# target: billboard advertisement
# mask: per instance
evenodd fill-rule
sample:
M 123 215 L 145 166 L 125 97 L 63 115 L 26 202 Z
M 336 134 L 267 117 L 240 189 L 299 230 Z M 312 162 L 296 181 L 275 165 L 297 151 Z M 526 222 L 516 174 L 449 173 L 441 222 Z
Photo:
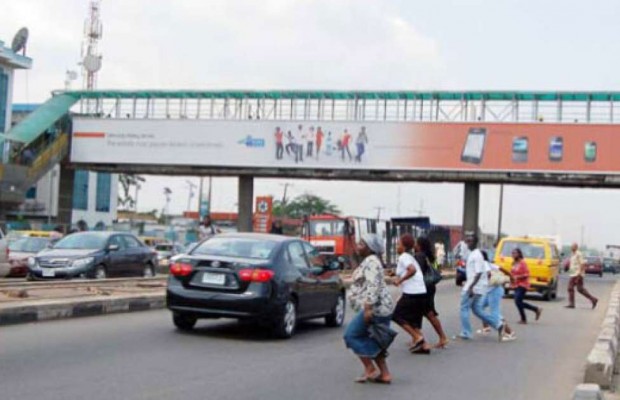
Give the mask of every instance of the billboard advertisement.
M 460 171 L 496 171 L 607 174 L 620 174 L 620 162 L 616 153 L 620 146 L 620 126 L 587 124 L 439 123 L 308 121 L 256 121 L 152 120 L 75 118 L 70 160 L 75 163 L 126 164 L 263 168 Z

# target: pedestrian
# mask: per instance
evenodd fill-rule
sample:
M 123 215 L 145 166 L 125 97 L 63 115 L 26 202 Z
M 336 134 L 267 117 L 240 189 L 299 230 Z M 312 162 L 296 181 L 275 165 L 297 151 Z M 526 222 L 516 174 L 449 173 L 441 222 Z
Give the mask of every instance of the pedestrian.
M 58 225 L 54 227 L 54 228 L 50 233 L 50 242 L 55 243 L 64 237 L 64 231 L 63 226 L 59 225 Z
M 283 233 L 283 228 L 282 221 L 280 220 L 275 220 L 272 225 L 272 227 L 270 233 L 273 234 L 277 234 L 282 235 Z
M 439 341 L 432 347 L 437 348 L 445 348 L 449 342 L 448 338 L 438 317 L 438 313 L 436 310 L 435 302 L 436 288 L 435 284 L 430 283 L 426 283 L 428 305 L 428 309 L 424 316 L 426 317 L 433 327 L 439 338 Z M 430 240 L 426 237 L 419 237 L 415 242 L 415 258 L 421 268 L 424 275 L 428 274 L 430 268 L 438 268 L 434 248 Z
M 274 135 L 276 144 L 276 159 L 280 161 L 283 157 L 284 150 L 283 139 L 283 133 L 280 128 L 281 127 L 276 127 L 276 130 Z
M 28 147 L 23 150 L 22 155 L 22 164 L 27 166 L 31 166 L 35 158 L 35 154 L 31 148 Z
M 313 156 L 313 150 L 315 138 L 315 130 L 314 126 L 310 126 L 309 130 L 306 136 L 306 140 L 307 146 L 306 145 L 307 151 L 306 157 L 310 158 L 314 157 Z
M 488 308 L 490 313 L 503 322 L 504 324 L 505 333 L 503 337 L 503 341 L 511 341 L 516 340 L 516 335 L 510 326 L 506 322 L 501 312 L 501 302 L 504 295 L 505 294 L 504 285 L 510 282 L 510 274 L 502 269 L 497 265 L 490 262 L 486 251 L 482 251 L 483 256 L 486 264 L 489 283 L 486 296 L 483 305 L 485 309 Z M 476 333 L 483 335 L 487 335 L 491 333 L 491 328 L 483 323 L 483 327 Z
M 469 253 L 466 264 L 466 280 L 463 286 L 460 305 L 460 310 L 461 332 L 459 336 L 461 339 L 468 340 L 473 339 L 470 317 L 470 311 L 483 322 L 497 330 L 498 334 L 498 339 L 502 341 L 504 333 L 504 326 L 502 321 L 488 313 L 483 308 L 483 301 L 487 290 L 488 280 L 486 273 L 486 268 L 483 256 L 481 252 L 478 248 L 478 237 L 473 233 L 466 238 L 466 243 L 470 252 Z
M 317 128 L 316 137 L 316 158 L 318 161 L 323 141 L 325 136 L 323 132 L 321 127 L 320 126 Z
M 360 383 L 371 382 L 390 384 L 392 378 L 387 365 L 386 359 L 388 355 L 386 349 L 382 349 L 377 342 L 370 336 L 368 328 L 370 324 L 376 324 L 389 328 L 391 318 L 393 310 L 393 300 L 385 283 L 383 263 L 380 258 L 384 252 L 384 246 L 381 239 L 376 234 L 365 234 L 357 246 L 357 253 L 363 261 L 353 272 L 352 276 L 353 282 L 348 291 L 348 300 L 352 307 L 357 313 L 348 326 L 344 335 L 345 345 L 354 352 L 359 358 L 364 367 L 364 373 L 354 381 Z
M 342 161 L 345 161 L 345 152 L 348 156 L 349 161 L 353 160 L 352 159 L 352 155 L 349 146 L 351 140 L 351 136 L 348 131 L 349 130 L 345 129 L 341 139 L 340 142 L 340 146 Z
M 362 156 L 365 152 L 365 148 L 368 143 L 368 138 L 366 132 L 366 128 L 361 126 L 361 130 L 356 140 L 357 154 L 355 158 L 357 162 L 361 163 L 362 159 Z
M 579 250 L 579 246 L 575 243 L 571 246 L 572 254 L 569 263 L 569 268 L 568 270 L 570 278 L 568 287 L 569 303 L 565 308 L 575 308 L 575 287 L 579 293 L 591 301 L 593 310 L 597 305 L 598 299 L 591 295 L 588 290 L 584 286 L 585 262 L 582 254 Z
M 204 217 L 203 221 L 200 226 L 199 231 L 199 236 L 200 240 L 205 240 L 210 238 L 222 232 L 212 223 L 212 219 L 208 215 Z
M 424 280 L 422 269 L 412 254 L 414 248 L 415 242 L 411 234 L 403 234 L 397 245 L 397 251 L 399 255 L 396 270 L 396 277 L 393 283 L 397 286 L 400 286 L 402 294 L 395 307 L 392 320 L 407 332 L 413 340 L 409 346 L 409 352 L 417 354 L 430 354 L 430 348 L 426 342 L 422 332 L 422 323 L 424 315 L 428 313 L 429 303 L 427 289 Z
M 527 324 L 527 317 L 525 311 L 526 309 L 534 312 L 536 321 L 538 321 L 542 313 L 542 308 L 534 306 L 524 301 L 525 296 L 530 287 L 530 274 L 529 269 L 524 260 L 522 252 L 519 248 L 515 248 L 512 252 L 513 263 L 512 268 L 510 273 L 512 282 L 512 286 L 514 290 L 514 301 L 520 315 L 520 324 Z

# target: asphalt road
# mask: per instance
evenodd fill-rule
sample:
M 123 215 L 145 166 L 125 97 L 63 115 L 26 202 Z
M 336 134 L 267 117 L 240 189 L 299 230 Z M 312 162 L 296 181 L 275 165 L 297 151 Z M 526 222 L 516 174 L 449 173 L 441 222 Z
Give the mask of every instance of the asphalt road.
M 541 321 L 527 326 L 516 326 L 518 337 L 516 342 L 498 344 L 495 334 L 469 342 L 452 342 L 448 349 L 434 352 L 431 356 L 410 355 L 406 350 L 407 337 L 401 332 L 392 348 L 389 362 L 395 379 L 391 386 L 353 383 L 353 378 L 361 372 L 358 362 L 343 345 L 341 329 L 325 328 L 321 322 L 304 324 L 292 341 L 277 341 L 249 326 L 226 320 L 201 322 L 194 333 L 179 333 L 173 327 L 169 313 L 165 310 L 12 326 L 0 328 L 0 399 L 5 400 L 61 400 L 85 398 L 90 400 L 195 399 L 338 399 L 417 398 L 451 400 L 484 399 L 569 399 L 574 387 L 582 378 L 585 358 L 594 343 L 615 278 L 588 278 L 586 284 L 602 301 L 594 312 L 582 297 L 576 310 L 564 310 L 565 298 L 550 303 L 535 301 L 545 308 Z M 458 333 L 458 290 L 451 282 L 440 285 L 437 301 L 442 320 L 451 336 Z M 503 304 L 504 312 L 512 323 L 518 319 L 512 300 L 505 299 Z M 434 342 L 435 336 L 425 327 L 428 339 Z

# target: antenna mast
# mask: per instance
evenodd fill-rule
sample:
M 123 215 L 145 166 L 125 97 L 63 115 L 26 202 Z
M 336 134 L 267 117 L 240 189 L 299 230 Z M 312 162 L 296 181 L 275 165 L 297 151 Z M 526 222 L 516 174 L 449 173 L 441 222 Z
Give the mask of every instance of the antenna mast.
M 89 8 L 89 17 L 85 20 L 84 31 L 84 39 L 82 51 L 82 65 L 85 78 L 85 89 L 90 90 L 96 89 L 97 84 L 97 74 L 102 65 L 102 57 L 98 50 L 98 43 L 102 36 L 103 26 L 100 17 L 100 8 L 101 0 L 91 0 Z

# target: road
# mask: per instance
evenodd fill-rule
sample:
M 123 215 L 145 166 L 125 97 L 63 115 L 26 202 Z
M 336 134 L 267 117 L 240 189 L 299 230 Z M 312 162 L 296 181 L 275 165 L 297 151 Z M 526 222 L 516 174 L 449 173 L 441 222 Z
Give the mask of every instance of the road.
M 603 318 L 614 278 L 587 278 L 587 287 L 602 300 L 595 312 L 580 298 L 576 310 L 564 310 L 565 298 L 550 303 L 535 301 L 545 308 L 541 322 L 517 327 L 518 341 L 499 344 L 495 335 L 470 342 L 453 342 L 448 349 L 435 352 L 429 356 L 412 356 L 406 350 L 407 337 L 401 332 L 391 350 L 390 363 L 394 377 L 393 385 L 357 384 L 351 380 L 361 372 L 355 357 L 344 348 L 341 329 L 329 329 L 319 322 L 305 323 L 292 341 L 275 340 L 251 326 L 227 320 L 201 322 L 194 333 L 179 333 L 173 327 L 167 310 L 68 320 L 4 327 L 0 328 L 0 397 L 4 400 L 60 400 L 86 398 L 90 400 L 197 399 L 328 399 L 427 398 L 447 400 L 479 399 L 569 399 L 574 387 L 582 378 L 585 358 L 592 346 Z M 458 290 L 450 281 L 439 286 L 437 301 L 442 320 L 451 336 L 458 333 Z M 505 299 L 502 307 L 510 322 L 518 319 L 512 300 Z M 432 342 L 436 337 L 425 327 L 428 337 Z M 564 290 L 567 284 L 564 279 L 560 287 Z

